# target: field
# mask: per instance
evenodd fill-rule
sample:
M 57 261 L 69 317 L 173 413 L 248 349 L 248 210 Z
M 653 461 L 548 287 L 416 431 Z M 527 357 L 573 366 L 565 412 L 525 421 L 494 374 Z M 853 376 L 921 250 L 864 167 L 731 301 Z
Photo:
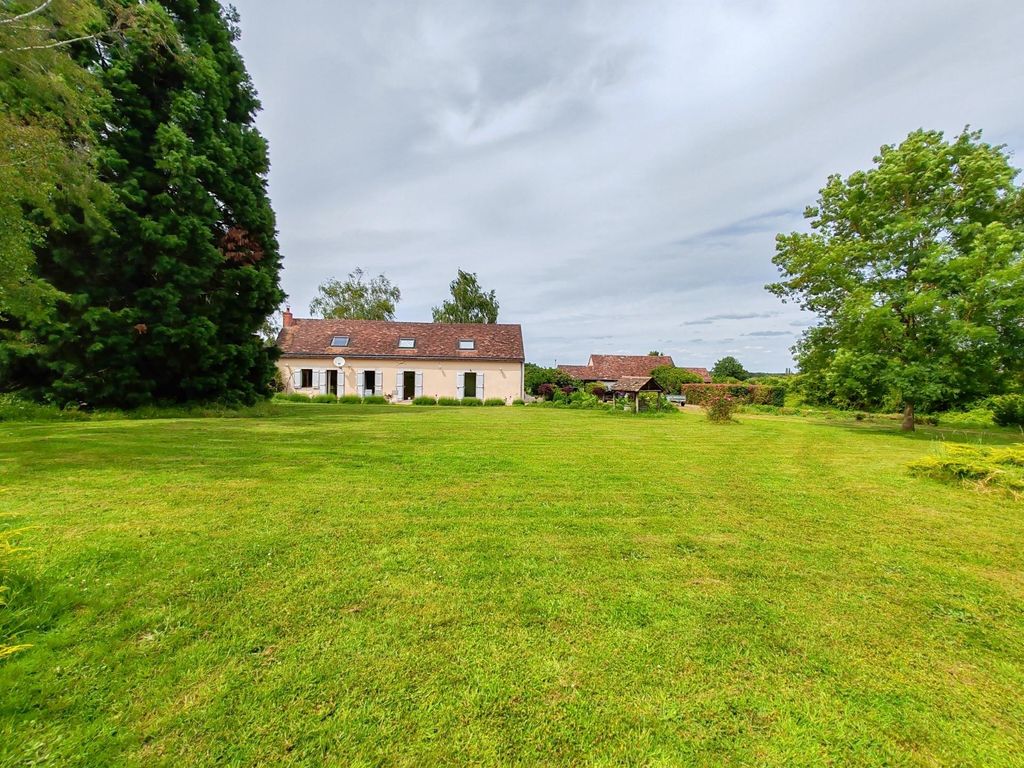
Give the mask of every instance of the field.
M 732 425 L 712 425 L 693 413 L 647 418 L 536 408 L 479 409 L 280 405 L 267 417 L 0 424 L 0 524 L 25 548 L 8 577 L 15 591 L 0 628 L 32 646 L 0 662 L 0 766 L 555 764 L 642 765 L 1021 765 L 1024 744 L 1024 503 L 908 475 L 904 463 L 936 450 L 937 438 L 1009 441 L 1010 432 L 902 435 L 885 426 L 749 415 Z

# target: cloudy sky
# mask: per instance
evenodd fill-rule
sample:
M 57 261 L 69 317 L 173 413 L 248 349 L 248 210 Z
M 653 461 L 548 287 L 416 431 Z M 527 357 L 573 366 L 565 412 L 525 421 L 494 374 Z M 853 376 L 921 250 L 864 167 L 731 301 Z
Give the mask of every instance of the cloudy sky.
M 460 266 L 498 293 L 501 321 L 523 324 L 528 359 L 542 364 L 584 362 L 589 353 L 670 352 L 680 365 L 708 365 L 729 353 L 753 370 L 782 370 L 791 364 L 789 348 L 811 319 L 762 289 L 777 274 L 771 262 L 775 233 L 804 228 L 802 213 L 830 173 L 866 168 L 881 144 L 897 142 L 918 126 L 956 132 L 968 123 L 1015 150 L 1024 148 L 1024 56 L 1021 52 L 1024 2 L 988 0 L 629 2 L 435 0 L 416 2 L 234 0 L 243 20 L 240 47 L 264 105 L 258 124 L 271 145 L 270 185 L 285 263 L 284 285 L 296 314 L 305 315 L 318 283 L 356 268 L 385 274 L 403 290 L 398 319 L 427 321 Z

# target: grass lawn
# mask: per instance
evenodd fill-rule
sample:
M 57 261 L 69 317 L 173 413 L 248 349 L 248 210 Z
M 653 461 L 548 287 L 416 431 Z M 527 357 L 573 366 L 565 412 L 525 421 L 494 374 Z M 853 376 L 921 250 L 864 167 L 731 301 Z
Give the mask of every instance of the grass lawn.
M 935 450 L 936 430 L 905 436 L 885 427 L 748 415 L 735 425 L 716 426 L 691 413 L 648 419 L 549 409 L 281 405 L 267 418 L 0 424 L 0 527 L 19 529 L 24 552 L 8 578 L 15 595 L 0 620 L 32 647 L 0 662 L 0 765 L 408 765 L 484 763 L 643 765 L 1021 765 L 1024 760 L 1024 503 L 908 475 L 904 463 Z M 989 431 L 987 439 L 1011 440 L 1011 432 Z

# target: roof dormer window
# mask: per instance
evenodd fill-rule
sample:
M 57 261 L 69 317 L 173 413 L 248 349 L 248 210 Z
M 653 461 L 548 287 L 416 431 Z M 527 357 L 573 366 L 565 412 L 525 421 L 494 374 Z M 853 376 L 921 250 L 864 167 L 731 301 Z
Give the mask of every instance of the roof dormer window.
M 412 349 L 416 346 L 414 338 L 400 338 L 398 342 L 398 347 L 401 349 Z
M 475 339 L 460 339 L 458 343 L 458 350 L 475 350 Z
M 349 336 L 333 336 L 331 342 L 330 346 L 335 347 L 345 347 L 349 345 Z

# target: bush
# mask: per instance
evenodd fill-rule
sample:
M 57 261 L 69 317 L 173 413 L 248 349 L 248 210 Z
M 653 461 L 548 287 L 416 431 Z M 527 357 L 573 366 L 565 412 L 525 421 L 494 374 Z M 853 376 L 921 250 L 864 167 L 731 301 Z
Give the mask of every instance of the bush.
M 465 397 L 457 404 L 465 406 L 480 406 L 484 403 L 478 398 Z
M 703 383 L 703 377 L 685 369 L 671 366 L 660 366 L 653 369 L 651 373 L 652 377 L 667 393 L 674 394 L 678 394 L 684 384 Z
M 377 395 L 372 395 L 366 396 L 362 399 L 362 404 L 367 405 L 383 405 L 388 404 L 389 401 L 383 396 Z
M 600 398 L 606 395 L 607 390 L 604 384 L 600 382 L 592 382 L 586 385 L 585 390 L 588 393 Z
M 344 395 L 338 398 L 338 402 L 342 404 L 362 404 L 362 399 L 359 395 L 351 394 L 349 395 Z
M 556 391 L 556 387 L 550 383 L 542 383 L 536 387 L 535 395 L 545 400 L 551 399 Z
M 329 403 L 336 404 L 338 399 L 336 396 L 328 394 L 319 394 L 310 398 L 311 402 L 320 403 Z
M 438 404 L 437 398 L 429 396 L 418 396 L 413 399 L 412 402 L 413 405 L 422 406 L 432 406 Z
M 990 398 L 990 406 L 995 424 L 1001 426 L 1024 426 L 1024 395 L 1016 394 L 1009 394 Z
M 276 396 L 279 399 L 291 402 L 297 402 L 306 403 L 311 402 L 311 397 L 305 394 L 294 392 Z
M 512 405 L 515 406 L 522 406 L 526 404 L 524 399 L 517 398 L 512 401 Z
M 785 389 L 781 387 L 744 384 L 685 384 L 680 387 L 681 392 L 685 397 L 688 405 L 704 405 L 711 400 L 726 394 L 736 400 L 738 404 L 769 405 L 780 407 L 785 405 Z
M 562 370 L 555 368 L 544 368 L 531 363 L 526 363 L 524 367 L 524 385 L 526 392 L 535 395 L 541 396 L 540 387 L 546 384 L 551 385 L 552 389 L 556 387 L 579 385 L 578 381 Z
M 733 415 L 739 404 L 737 400 L 729 394 L 722 392 L 709 398 L 703 403 L 708 419 L 713 422 L 720 423 L 729 422 L 733 421 Z
M 483 405 L 492 407 L 503 406 L 505 405 L 505 400 L 502 398 L 489 398 L 483 401 Z
M 661 392 L 641 392 L 639 395 L 639 410 L 642 412 L 663 412 L 675 410 L 675 407 L 669 403 L 666 397 Z
M 442 406 L 458 406 L 462 404 L 460 400 L 456 398 L 452 397 L 439 397 L 436 402 L 437 405 Z

